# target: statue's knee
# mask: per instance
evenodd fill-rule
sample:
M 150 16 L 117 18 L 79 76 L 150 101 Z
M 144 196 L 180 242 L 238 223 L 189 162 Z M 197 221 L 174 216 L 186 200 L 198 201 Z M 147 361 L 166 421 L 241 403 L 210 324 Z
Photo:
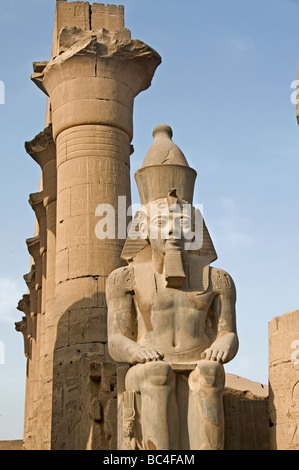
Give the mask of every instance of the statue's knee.
M 222 364 L 216 361 L 206 360 L 202 360 L 197 364 L 197 368 L 201 376 L 203 376 L 208 384 L 212 386 L 217 386 L 224 382 L 225 377 L 224 368 Z
M 157 386 L 163 386 L 172 384 L 173 375 L 173 371 L 171 367 L 168 363 L 160 361 L 152 361 L 154 362 L 149 362 L 144 365 L 144 378 L 147 383 Z
M 197 365 L 196 369 L 190 374 L 189 379 L 189 384 L 191 389 L 195 389 L 209 387 L 216 388 L 220 389 L 224 387 L 225 381 L 225 374 L 223 365 L 216 361 L 206 360 L 201 360 Z

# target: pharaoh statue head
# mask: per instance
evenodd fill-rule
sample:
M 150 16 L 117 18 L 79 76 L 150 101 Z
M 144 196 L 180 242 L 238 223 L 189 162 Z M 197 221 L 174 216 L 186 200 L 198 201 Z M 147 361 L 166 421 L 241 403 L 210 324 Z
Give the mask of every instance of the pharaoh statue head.
M 154 141 L 147 153 L 143 162 L 142 168 L 135 173 L 135 177 L 142 207 L 135 216 L 122 253 L 122 259 L 129 263 L 133 262 L 139 254 L 150 245 L 153 251 L 164 260 L 165 276 L 169 287 L 181 287 L 185 282 L 184 254 L 189 254 L 197 257 L 197 264 L 201 264 L 202 270 L 218 258 L 200 211 L 193 206 L 194 187 L 197 175 L 194 169 L 190 168 L 184 154 L 172 140 L 173 134 L 172 130 L 166 123 L 156 126 L 153 132 Z

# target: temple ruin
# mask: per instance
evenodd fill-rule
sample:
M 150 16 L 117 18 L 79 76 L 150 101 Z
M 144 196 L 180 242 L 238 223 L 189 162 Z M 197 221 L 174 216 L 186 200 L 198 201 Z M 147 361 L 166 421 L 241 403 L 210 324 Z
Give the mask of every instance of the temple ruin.
M 41 172 L 40 191 L 29 195 L 29 202 L 36 216 L 35 235 L 26 240 L 29 256 L 29 272 L 24 275 L 24 295 L 17 307 L 24 315 L 15 328 L 23 334 L 27 366 L 23 450 L 116 450 L 118 446 L 118 404 L 119 400 L 118 379 L 122 367 L 111 358 L 108 351 L 106 281 L 111 272 L 127 264 L 121 259 L 126 237 L 98 238 L 95 229 L 98 222 L 97 207 L 101 204 L 109 204 L 117 210 L 121 196 L 126 198 L 125 212 L 131 202 L 130 175 L 130 157 L 133 152 L 133 108 L 135 96 L 149 88 L 161 58 L 157 52 L 140 40 L 131 38 L 131 32 L 125 27 L 123 6 L 77 1 L 57 0 L 51 61 L 34 62 L 31 79 L 47 97 L 47 107 L 40 133 L 25 144 L 27 154 L 39 165 Z M 252 450 L 299 449 L 299 359 L 296 354 L 299 346 L 299 309 L 273 319 L 269 324 L 269 387 L 227 373 L 223 398 L 224 414 L 224 450 Z

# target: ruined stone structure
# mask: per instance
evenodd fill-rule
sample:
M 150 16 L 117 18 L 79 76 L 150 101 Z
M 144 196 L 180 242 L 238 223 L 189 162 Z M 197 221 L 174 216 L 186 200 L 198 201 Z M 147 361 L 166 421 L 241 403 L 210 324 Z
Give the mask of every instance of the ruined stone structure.
M 27 373 L 23 449 L 98 449 L 113 450 L 118 448 L 117 406 L 122 398 L 121 377 L 125 369 L 109 356 L 107 341 L 107 327 L 106 280 L 113 271 L 126 264 L 121 258 L 126 236 L 102 239 L 95 234 L 100 215 L 96 208 L 101 204 L 110 204 L 117 210 L 120 196 L 126 196 L 126 209 L 130 204 L 130 156 L 132 152 L 134 97 L 150 87 L 155 71 L 161 61 L 159 54 L 141 41 L 131 39 L 130 31 L 124 27 L 124 10 L 122 6 L 76 1 L 57 0 L 51 58 L 48 62 L 34 62 L 32 80 L 47 96 L 46 120 L 37 136 L 25 144 L 26 152 L 39 165 L 41 172 L 40 191 L 29 196 L 29 203 L 36 216 L 36 226 L 32 237 L 26 240 L 30 260 L 28 273 L 24 275 L 26 292 L 17 307 L 24 315 L 15 328 L 24 335 L 24 352 L 27 359 Z M 299 449 L 298 427 L 298 367 L 295 354 L 299 337 L 298 310 L 274 320 L 269 324 L 270 346 L 270 397 L 267 388 L 227 373 L 223 395 L 224 429 L 224 449 L 253 449 L 286 448 Z

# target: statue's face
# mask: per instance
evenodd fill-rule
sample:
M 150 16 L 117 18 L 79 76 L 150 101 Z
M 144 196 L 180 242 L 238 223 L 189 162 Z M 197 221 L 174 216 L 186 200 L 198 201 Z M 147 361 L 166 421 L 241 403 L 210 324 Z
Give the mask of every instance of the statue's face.
M 164 256 L 167 249 L 171 247 L 184 252 L 186 243 L 192 241 L 194 235 L 193 232 L 193 219 L 191 211 L 178 205 L 178 204 L 170 206 L 168 205 L 167 200 L 159 200 L 152 204 L 148 207 L 147 228 L 148 237 L 151 245 L 158 253 Z

